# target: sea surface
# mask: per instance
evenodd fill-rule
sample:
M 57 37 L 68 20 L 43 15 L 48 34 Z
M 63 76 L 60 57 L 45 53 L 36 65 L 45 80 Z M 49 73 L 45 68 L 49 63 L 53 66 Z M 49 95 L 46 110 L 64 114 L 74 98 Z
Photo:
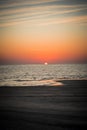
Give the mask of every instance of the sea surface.
M 87 64 L 59 64 L 57 65 L 1 65 L 0 68 L 0 87 L 0 100 L 0 128 L 3 130 L 57 130 L 83 130 L 87 129 Z
M 87 80 L 87 64 L 51 64 L 47 65 L 37 64 L 28 64 L 26 65 L 0 65 L 0 86 L 39 86 L 37 85 L 42 86 L 46 85 L 48 86 L 57 85 L 61 85 L 61 83 L 57 81 L 64 80 L 85 80 L 83 79 Z

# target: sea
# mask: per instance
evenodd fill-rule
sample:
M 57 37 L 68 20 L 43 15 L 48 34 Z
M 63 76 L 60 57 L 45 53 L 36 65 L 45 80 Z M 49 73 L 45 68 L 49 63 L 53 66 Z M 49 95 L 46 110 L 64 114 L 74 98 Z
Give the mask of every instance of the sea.
M 87 80 L 87 64 L 50 64 L 46 65 L 42 64 L 26 64 L 24 65 L 0 65 L 0 86 L 53 86 L 60 85 L 62 84 L 57 81 L 66 80 Z
M 26 130 L 42 130 L 40 129 L 51 130 L 83 130 L 87 129 L 87 64 L 50 64 L 46 65 L 38 64 L 28 64 L 26 65 L 1 65 L 0 68 L 0 128 L 3 130 Z

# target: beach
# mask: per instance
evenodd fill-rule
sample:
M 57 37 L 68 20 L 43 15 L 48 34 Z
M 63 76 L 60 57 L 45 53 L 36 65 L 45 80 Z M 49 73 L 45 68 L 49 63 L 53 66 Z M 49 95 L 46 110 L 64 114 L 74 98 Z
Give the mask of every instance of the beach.
M 62 81 L 57 81 L 62 83 L 62 85 L 56 86 L 21 86 L 23 87 L 17 86 L 10 86 L 12 87 L 6 86 L 0 87 L 0 127 L 4 130 L 31 130 L 35 129 L 39 130 L 43 129 L 48 130 L 48 129 L 53 130 L 73 130 L 86 129 L 87 125 L 87 80 L 60 80 Z

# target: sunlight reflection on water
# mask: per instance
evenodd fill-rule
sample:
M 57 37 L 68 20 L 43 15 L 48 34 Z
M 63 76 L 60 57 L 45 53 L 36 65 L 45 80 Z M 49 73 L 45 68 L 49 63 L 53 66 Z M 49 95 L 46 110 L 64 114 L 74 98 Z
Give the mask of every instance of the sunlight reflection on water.
M 41 85 L 39 86 L 46 85 L 50 86 L 53 85 L 61 85 L 61 83 L 60 82 L 56 82 L 56 81 L 64 79 L 68 80 L 79 79 L 87 79 L 87 64 L 60 64 L 56 65 L 46 65 L 48 66 L 42 65 L 1 65 L 0 68 L 0 86 L 5 86 L 3 85 L 8 86 L 36 86 Z

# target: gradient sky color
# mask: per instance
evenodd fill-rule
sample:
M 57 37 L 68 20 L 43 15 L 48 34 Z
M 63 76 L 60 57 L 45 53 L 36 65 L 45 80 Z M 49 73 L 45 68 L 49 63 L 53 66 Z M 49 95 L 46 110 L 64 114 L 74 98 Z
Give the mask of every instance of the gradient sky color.
M 87 4 L 86 0 L 0 0 L 0 63 L 42 63 L 46 62 L 51 63 L 83 63 L 87 62 Z

